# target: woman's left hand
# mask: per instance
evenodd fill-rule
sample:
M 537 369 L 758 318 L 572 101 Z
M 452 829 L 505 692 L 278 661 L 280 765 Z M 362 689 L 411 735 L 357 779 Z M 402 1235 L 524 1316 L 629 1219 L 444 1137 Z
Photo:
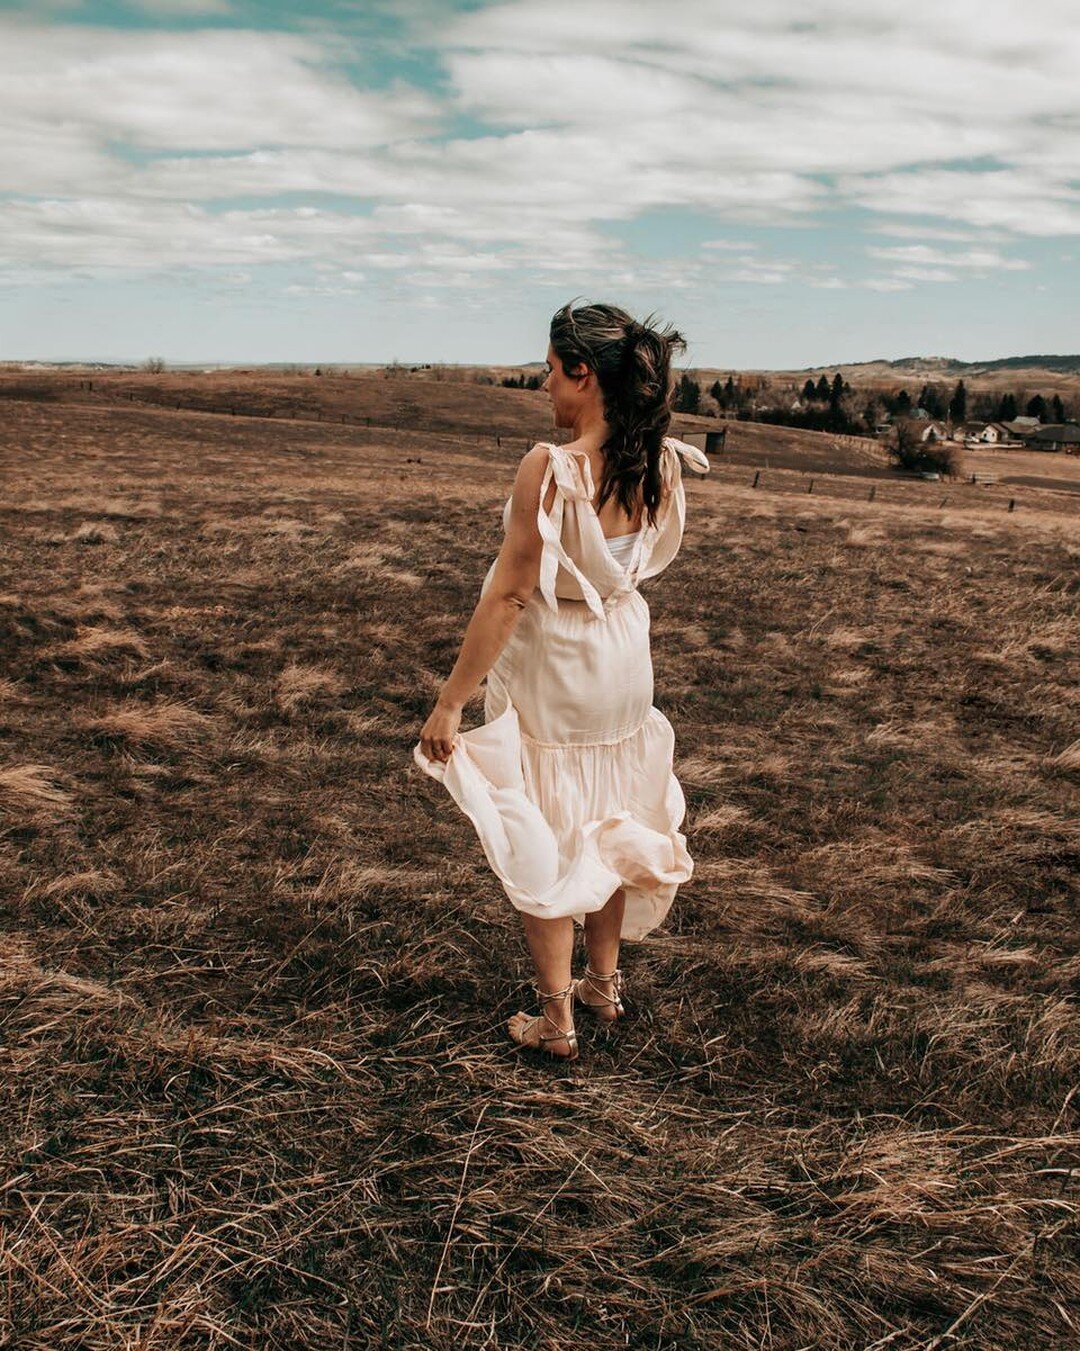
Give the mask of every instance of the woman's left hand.
M 461 722 L 462 713 L 460 708 L 445 705 L 439 701 L 429 716 L 422 729 L 420 736 L 421 749 L 428 759 L 443 762 L 448 760 L 453 749 L 453 741 Z

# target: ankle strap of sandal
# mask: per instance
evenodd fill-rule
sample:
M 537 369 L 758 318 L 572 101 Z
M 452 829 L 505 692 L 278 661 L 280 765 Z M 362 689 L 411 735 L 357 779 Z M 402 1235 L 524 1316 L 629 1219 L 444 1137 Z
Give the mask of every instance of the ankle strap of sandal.
M 617 968 L 610 973 L 606 974 L 593 971 L 587 964 L 585 970 L 585 975 L 598 979 L 604 980 L 615 979 L 622 975 L 621 969 Z
M 532 986 L 543 1005 L 551 999 L 562 998 L 570 994 L 573 989 L 573 981 L 564 989 L 550 993 L 542 991 L 537 983 Z

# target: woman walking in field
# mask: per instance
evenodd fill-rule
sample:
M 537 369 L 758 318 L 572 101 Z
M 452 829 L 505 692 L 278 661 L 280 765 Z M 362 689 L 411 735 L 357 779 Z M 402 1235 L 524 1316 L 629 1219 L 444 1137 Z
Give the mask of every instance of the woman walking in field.
M 620 940 L 638 941 L 662 921 L 693 867 L 682 832 L 686 800 L 673 770 L 674 732 L 667 718 L 654 706 L 649 608 L 636 585 L 666 568 L 679 549 L 686 518 L 680 454 L 702 472 L 709 462 L 697 448 L 669 437 L 672 352 L 687 348 L 679 332 L 638 323 L 618 306 L 596 304 L 559 310 L 551 320 L 545 383 L 557 427 L 573 431 L 568 445 L 539 442 L 522 457 L 503 515 L 504 541 L 485 577 L 456 662 L 413 751 L 417 765 L 443 783 L 477 830 L 488 861 L 522 917 L 536 972 L 540 1014 L 511 1016 L 507 1032 L 520 1045 L 572 1060 L 578 1056 L 574 1001 L 605 1022 L 623 1015 Z M 459 734 L 462 708 L 486 677 L 483 726 Z M 582 979 L 571 979 L 575 922 L 584 928 L 587 963 Z

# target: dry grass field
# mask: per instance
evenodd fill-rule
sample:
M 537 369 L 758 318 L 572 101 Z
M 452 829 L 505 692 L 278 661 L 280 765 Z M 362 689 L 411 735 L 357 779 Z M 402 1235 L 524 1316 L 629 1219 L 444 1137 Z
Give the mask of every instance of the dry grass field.
M 296 383 L 224 375 L 236 407 L 279 417 L 194 410 L 208 384 L 174 375 L 13 390 L 0 403 L 3 557 L 0 584 L 0 1005 L 3 1154 L 1 1344 L 25 1351 L 180 1351 L 217 1348 L 839 1349 L 1065 1348 L 1080 1345 L 1080 1007 L 1080 708 L 1080 522 L 1075 495 L 1026 484 L 1005 490 L 901 480 L 822 435 L 739 426 L 713 476 L 687 483 L 689 530 L 679 559 L 643 590 L 652 610 L 657 703 L 673 721 L 695 871 L 661 930 L 623 951 L 629 1017 L 605 1032 L 579 1018 L 583 1056 L 572 1065 L 526 1060 L 505 1037 L 508 1014 L 532 1005 L 522 928 L 450 796 L 416 770 L 410 753 L 499 542 L 499 513 L 527 439 L 546 435 L 544 399 L 501 389 L 326 380 L 305 409 Z

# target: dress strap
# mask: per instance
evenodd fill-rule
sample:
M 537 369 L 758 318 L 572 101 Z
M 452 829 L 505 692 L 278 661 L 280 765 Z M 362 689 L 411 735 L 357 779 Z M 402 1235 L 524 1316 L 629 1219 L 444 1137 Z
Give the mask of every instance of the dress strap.
M 644 529 L 635 546 L 628 564 L 626 578 L 621 589 L 638 584 L 640 574 L 647 566 L 652 556 L 656 544 L 664 529 L 667 518 L 673 508 L 681 482 L 681 470 L 677 451 L 684 443 L 676 442 L 671 438 L 665 438 L 660 465 L 664 500 L 655 527 Z M 694 447 L 688 449 L 696 451 Z
M 664 443 L 685 460 L 699 473 L 708 473 L 711 467 L 710 462 L 704 452 L 696 446 L 674 437 L 667 436 Z
M 558 605 L 555 588 L 557 573 L 560 565 L 575 579 L 591 612 L 599 619 L 607 618 L 604 603 L 597 590 L 566 551 L 561 539 L 565 502 L 567 498 L 591 501 L 592 489 L 591 471 L 587 463 L 583 467 L 583 475 L 579 476 L 568 462 L 570 456 L 560 447 L 548 442 L 549 457 L 541 488 L 537 522 L 543 542 L 539 587 L 548 607 L 557 613 Z M 543 503 L 548 487 L 554 478 L 556 490 L 550 516 L 544 511 Z

